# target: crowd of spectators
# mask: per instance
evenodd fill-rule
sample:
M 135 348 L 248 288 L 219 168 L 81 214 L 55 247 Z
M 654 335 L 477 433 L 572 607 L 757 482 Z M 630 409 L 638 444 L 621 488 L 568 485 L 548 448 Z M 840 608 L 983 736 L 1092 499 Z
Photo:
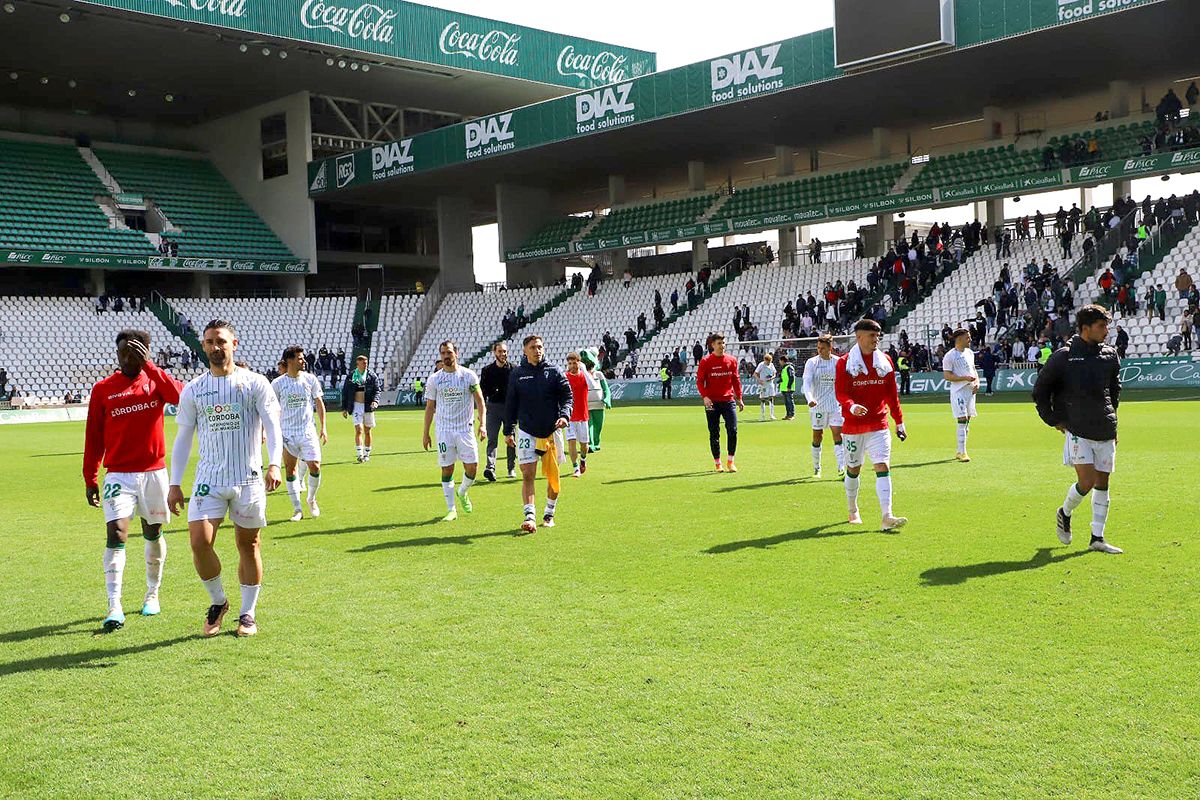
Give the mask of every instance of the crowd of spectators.
M 114 313 L 146 311 L 145 297 L 127 297 L 115 296 L 111 297 L 106 294 L 100 294 L 94 301 L 94 313 L 99 315 L 110 311 Z

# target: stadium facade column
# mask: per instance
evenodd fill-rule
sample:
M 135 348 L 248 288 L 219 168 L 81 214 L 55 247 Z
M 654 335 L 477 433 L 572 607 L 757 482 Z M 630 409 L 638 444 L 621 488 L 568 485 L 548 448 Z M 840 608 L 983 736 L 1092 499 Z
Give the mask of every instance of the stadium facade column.
M 990 231 L 995 231 L 1002 227 L 1005 221 L 1004 206 L 1004 198 L 1000 197 L 986 200 L 982 202 L 983 208 L 983 216 L 981 219 L 988 227 Z M 991 239 L 992 243 L 996 240 Z
M 876 127 L 872 129 L 872 158 L 877 159 L 884 159 L 890 157 L 891 151 L 892 132 L 889 128 L 881 127 Z
M 610 208 L 623 204 L 627 201 L 626 192 L 626 182 L 623 175 L 610 175 L 608 179 L 608 199 Z M 617 250 L 612 253 L 612 275 L 619 276 L 628 268 L 628 250 Z
M 798 239 L 798 230 L 795 226 L 777 229 L 778 241 L 777 251 L 781 266 L 794 266 L 798 263 L 797 254 L 799 250 Z M 794 157 L 794 150 L 789 146 L 775 145 L 775 154 L 776 177 L 783 178 L 792 176 L 795 172 Z M 801 227 L 800 231 L 807 233 L 805 229 Z
M 98 268 L 89 269 L 89 285 L 90 293 L 94 296 L 99 296 L 106 293 L 106 281 L 105 270 Z
M 1114 200 L 1121 197 L 1128 197 L 1132 195 L 1131 179 L 1121 179 L 1113 182 L 1112 186 L 1113 196 Z
M 471 202 L 469 198 L 458 196 L 438 196 L 436 203 L 436 209 L 439 243 L 439 267 L 443 291 L 472 291 L 475 285 L 473 243 L 471 220 Z
M 544 189 L 513 184 L 496 184 L 496 200 L 498 231 L 498 260 L 504 261 L 505 252 L 519 250 L 526 241 L 553 216 L 554 212 L 549 192 Z M 510 287 L 528 283 L 550 285 L 565 274 L 565 270 L 557 260 L 545 260 L 527 263 L 512 263 L 506 265 L 506 282 Z
M 885 255 L 890 244 L 895 239 L 894 224 L 894 216 L 890 213 L 876 215 L 874 242 L 865 242 L 868 247 L 873 246 L 868 252 L 873 252 L 879 256 Z
M 211 298 L 211 284 L 210 275 L 205 272 L 192 272 L 191 290 L 192 294 L 195 298 L 207 299 Z
M 1111 119 L 1128 117 L 1130 113 L 1130 96 L 1132 89 L 1131 82 L 1124 80 L 1115 80 L 1109 82 L 1109 114 Z
M 1084 187 L 1080 189 L 1079 207 L 1085 214 L 1091 208 L 1094 202 L 1093 197 L 1093 187 Z
M 692 160 L 688 162 L 688 188 L 690 192 L 702 192 L 705 188 L 705 165 L 703 161 Z M 692 269 L 697 271 L 709 262 L 708 243 L 706 239 L 700 239 L 692 241 Z

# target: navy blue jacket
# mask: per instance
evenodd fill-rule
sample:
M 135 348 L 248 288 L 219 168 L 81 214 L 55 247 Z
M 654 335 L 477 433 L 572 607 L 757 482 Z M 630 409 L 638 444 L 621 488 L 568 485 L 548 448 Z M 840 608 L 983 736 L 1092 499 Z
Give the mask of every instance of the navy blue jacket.
M 565 375 L 561 369 L 544 361 L 535 366 L 531 365 L 526 357 L 522 357 L 521 363 L 511 371 L 507 393 L 504 426 L 505 436 L 513 433 L 514 425 L 518 425 L 522 431 L 536 438 L 548 438 L 555 430 L 555 423 L 559 418 L 570 420 L 572 401 L 572 391 Z

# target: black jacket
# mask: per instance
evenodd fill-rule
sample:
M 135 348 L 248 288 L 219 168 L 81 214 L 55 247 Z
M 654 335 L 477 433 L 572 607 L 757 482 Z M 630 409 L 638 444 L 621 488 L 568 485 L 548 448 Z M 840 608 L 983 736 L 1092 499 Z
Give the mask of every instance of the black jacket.
M 485 401 L 489 403 L 505 403 L 507 394 L 508 383 L 513 367 L 511 361 L 502 367 L 494 361 L 482 368 L 480 375 L 480 386 Z
M 536 438 L 547 438 L 553 433 L 557 419 L 570 419 L 572 400 L 572 391 L 565 375 L 558 367 L 543 361 L 533 367 L 524 356 L 520 364 L 511 371 L 507 392 L 504 431 L 505 435 L 512 434 L 516 424 L 520 429 Z
M 368 369 L 361 383 L 354 383 L 351 379 L 353 373 L 347 377 L 342 386 L 342 409 L 347 412 L 353 412 L 354 400 L 355 393 L 360 390 L 364 391 L 364 410 L 373 411 L 376 406 L 376 399 L 379 389 L 378 378 L 374 372 Z
M 1117 433 L 1117 409 L 1120 397 L 1120 360 L 1115 349 L 1106 344 L 1092 345 L 1075 336 L 1062 348 L 1051 355 L 1038 377 L 1033 393 L 1039 415 L 1048 426 L 1064 425 L 1071 434 L 1084 438 L 1101 441 L 1116 439 Z

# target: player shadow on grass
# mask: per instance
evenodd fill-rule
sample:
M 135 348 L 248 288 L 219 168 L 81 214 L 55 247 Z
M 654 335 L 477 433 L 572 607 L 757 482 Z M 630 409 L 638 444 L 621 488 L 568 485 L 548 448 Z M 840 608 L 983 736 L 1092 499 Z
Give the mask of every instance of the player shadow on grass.
M 272 537 L 276 540 L 282 540 L 311 537 L 369 532 L 388 531 L 403 528 L 423 527 L 440 522 L 444 519 L 440 516 L 418 521 L 399 523 L 389 523 L 374 525 L 353 526 L 329 529 L 307 530 L 284 536 Z
M 961 584 L 972 578 L 981 578 L 1040 568 L 1086 555 L 1091 551 L 1086 549 L 1064 552 L 1053 556 L 1054 548 L 1039 548 L 1030 559 L 1022 561 L 994 561 L 968 565 L 930 568 L 921 574 L 922 586 L 940 586 Z
M 951 457 L 943 459 L 925 462 L 909 463 L 895 463 L 890 465 L 890 470 L 919 468 L 924 467 L 952 463 L 956 463 L 956 458 Z
M 875 532 L 862 527 L 842 528 L 847 523 L 833 523 L 813 528 L 765 537 L 724 543 L 713 546 L 701 552 L 708 554 L 724 554 L 750 548 L 767 549 L 776 545 L 794 541 L 829 538 Z
M 648 481 L 696 477 L 708 475 L 715 475 L 716 471 L 706 470 L 693 472 L 659 475 L 648 475 L 604 481 L 603 485 L 613 485 Z
M 0 644 L 15 643 L 37 638 L 84 634 L 91 633 L 96 621 L 95 617 L 91 617 L 67 622 L 40 626 L 23 630 L 0 632 Z
M 347 552 L 360 554 L 400 548 L 417 547 L 452 544 L 457 545 L 469 545 L 480 539 L 499 537 L 517 538 L 521 536 L 520 532 L 509 530 L 475 534 L 466 534 L 458 536 L 431 536 L 388 542 L 382 542 L 352 549 Z
M 200 638 L 194 634 L 160 641 L 118 648 L 99 648 L 80 652 L 46 656 L 9 662 L 0 664 L 0 676 L 43 670 L 58 670 L 84 668 L 108 668 L 117 665 L 112 660 L 121 657 L 160 649 Z
M 27 457 L 34 458 L 58 457 L 79 456 L 84 454 L 81 452 L 69 452 L 67 453 L 48 453 L 32 454 Z

